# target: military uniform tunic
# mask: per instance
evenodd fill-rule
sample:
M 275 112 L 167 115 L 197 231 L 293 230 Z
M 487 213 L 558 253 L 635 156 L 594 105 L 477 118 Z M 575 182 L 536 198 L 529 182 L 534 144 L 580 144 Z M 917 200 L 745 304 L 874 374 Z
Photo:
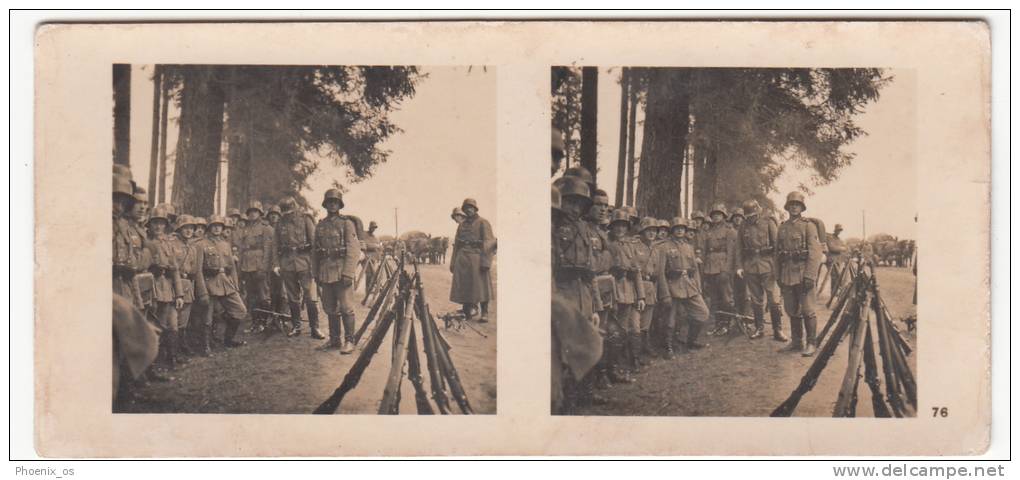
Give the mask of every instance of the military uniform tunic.
M 250 306 L 260 305 L 262 309 L 266 308 L 270 297 L 268 275 L 272 268 L 274 245 L 274 229 L 266 220 L 260 220 L 249 223 L 244 227 L 238 230 L 235 236 L 235 243 L 239 260 L 240 280 L 244 286 L 246 299 Z
M 666 287 L 672 306 L 668 319 L 667 326 L 673 328 L 676 324 L 676 317 L 683 313 L 689 321 L 703 323 L 708 320 L 709 311 L 702 294 L 697 259 L 694 248 L 689 242 L 670 238 L 664 245 L 662 252 L 663 258 L 663 266 L 659 274 L 660 280 Z
M 786 221 L 779 227 L 777 238 L 776 264 L 778 269 L 777 280 L 782 290 L 784 303 L 788 314 L 791 318 L 803 316 L 814 317 L 814 304 L 813 285 L 817 280 L 816 276 L 823 257 L 815 225 L 801 216 Z M 810 280 L 810 285 L 805 285 L 804 280 Z
M 492 261 L 492 252 L 495 245 L 495 238 L 489 222 L 476 214 L 468 217 L 458 225 L 452 257 L 451 268 L 453 275 L 450 294 L 450 302 L 462 304 L 471 304 L 490 301 L 491 295 L 491 286 L 490 269 Z
M 232 318 L 236 320 L 243 320 L 248 313 L 239 294 L 236 266 L 233 259 L 232 247 L 228 239 L 217 236 L 209 235 L 195 244 L 198 255 L 198 261 L 202 268 L 203 285 L 197 289 L 200 297 L 208 296 L 209 306 L 206 310 L 205 324 L 211 326 L 213 315 L 224 311 Z
M 712 225 L 703 236 L 703 246 L 704 250 L 702 254 L 703 263 L 701 267 L 706 292 L 711 299 L 713 309 L 717 311 L 733 312 L 733 287 L 732 276 L 736 268 L 737 256 L 737 233 L 727 222 L 719 222 Z
M 136 308 L 142 309 L 144 304 L 135 276 L 143 266 L 142 261 L 144 240 L 125 218 L 115 216 L 112 223 L 113 239 L 112 243 L 113 263 L 113 293 L 121 295 L 131 301 Z
M 777 241 L 778 229 L 772 221 L 758 217 L 752 217 L 745 220 L 740 233 L 740 244 L 738 250 L 740 262 L 751 303 L 755 316 L 763 315 L 766 302 L 771 308 L 777 306 L 780 298 L 774 270 L 775 252 Z
M 322 297 L 323 307 L 327 314 L 339 314 L 348 315 L 353 314 L 351 296 L 361 250 L 354 223 L 345 217 L 338 215 L 331 215 L 320 221 L 316 227 L 313 254 L 314 271 L 317 282 L 322 288 Z M 345 284 L 341 280 L 346 277 L 350 284 Z
M 280 269 L 285 293 L 292 306 L 292 314 L 295 305 L 300 305 L 313 297 L 314 288 L 311 267 L 311 253 L 315 232 L 315 227 L 310 217 L 294 210 L 283 214 L 274 231 L 276 252 L 275 263 Z

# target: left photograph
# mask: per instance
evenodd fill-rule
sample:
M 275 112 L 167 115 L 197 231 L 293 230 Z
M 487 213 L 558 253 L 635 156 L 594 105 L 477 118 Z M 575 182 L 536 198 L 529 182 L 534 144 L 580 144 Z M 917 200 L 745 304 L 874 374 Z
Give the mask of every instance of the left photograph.
M 497 306 L 496 72 L 493 67 L 113 64 L 112 73 L 113 112 L 112 245 L 112 408 L 114 413 L 375 414 L 496 414 Z

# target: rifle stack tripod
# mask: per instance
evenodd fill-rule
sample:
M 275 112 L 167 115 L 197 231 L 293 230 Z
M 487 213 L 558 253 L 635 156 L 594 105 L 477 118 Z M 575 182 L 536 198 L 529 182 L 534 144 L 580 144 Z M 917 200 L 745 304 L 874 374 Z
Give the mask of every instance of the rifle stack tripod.
M 474 414 L 449 353 L 451 347 L 439 331 L 426 300 L 418 264 L 414 263 L 413 274 L 408 274 L 402 257 L 393 270 L 379 270 L 387 277 L 381 286 L 370 288 L 370 294 L 375 294 L 375 299 L 365 321 L 355 333 L 354 343 L 358 343 L 369 327 L 376 319 L 380 319 L 355 361 L 334 393 L 315 410 L 314 414 L 332 414 L 337 411 L 345 395 L 355 388 L 390 329 L 394 330 L 390 370 L 379 408 L 378 414 L 398 414 L 405 363 L 407 368 L 407 376 L 413 386 L 418 414 L 453 413 L 448 396 L 452 397 L 463 414 Z M 418 347 L 419 335 L 423 346 L 430 386 L 431 397 L 425 389 Z M 375 275 L 377 284 L 383 275 Z M 416 329 L 415 318 L 420 326 Z
M 804 394 L 811 390 L 841 341 L 849 334 L 850 342 L 848 363 L 833 413 L 833 417 L 856 417 L 857 393 L 863 362 L 864 378 L 870 390 L 873 410 L 876 417 L 915 417 L 917 406 L 916 380 L 906 361 L 912 350 L 893 323 L 891 315 L 882 298 L 873 267 L 867 264 L 848 261 L 838 277 L 841 288 L 829 301 L 829 307 L 835 300 L 835 307 L 816 341 L 820 348 L 815 359 L 792 394 L 770 414 L 774 417 L 790 417 Z M 882 379 L 879 376 L 878 358 L 881 358 Z M 876 359 L 876 341 L 879 355 Z

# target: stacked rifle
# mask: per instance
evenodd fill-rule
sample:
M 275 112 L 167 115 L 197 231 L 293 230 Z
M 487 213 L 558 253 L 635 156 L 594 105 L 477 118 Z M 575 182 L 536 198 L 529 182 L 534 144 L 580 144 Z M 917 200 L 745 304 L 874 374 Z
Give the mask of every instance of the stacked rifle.
M 359 284 L 363 276 L 367 275 L 366 282 L 365 295 L 361 303 L 363 305 L 368 305 L 371 299 L 378 299 L 379 294 L 384 288 L 397 269 L 397 263 L 393 256 L 385 255 L 382 259 L 378 260 L 367 258 L 363 261 L 355 285 Z
M 415 262 L 412 275 L 405 271 L 404 260 L 400 259 L 379 290 L 365 321 L 355 334 L 354 343 L 359 343 L 369 326 L 379 319 L 351 368 L 344 377 L 339 387 L 315 410 L 314 414 L 332 414 L 337 411 L 345 395 L 356 386 L 389 331 L 393 329 L 393 345 L 391 353 L 391 366 L 379 408 L 378 414 L 398 414 L 401 395 L 401 387 L 405 372 L 413 387 L 418 414 L 452 413 L 449 397 L 453 397 L 462 414 L 474 414 L 449 353 L 451 348 L 440 332 L 429 308 L 417 263 Z M 429 379 L 430 392 L 426 392 L 418 345 L 420 339 L 425 359 L 425 366 Z
M 790 417 L 804 394 L 811 390 L 837 348 L 844 338 L 850 337 L 848 364 L 833 412 L 833 417 L 856 417 L 857 391 L 862 375 L 870 390 L 873 410 L 876 417 L 912 417 L 916 415 L 917 395 L 915 378 L 905 359 L 913 350 L 893 323 L 891 315 L 881 295 L 873 267 L 865 263 L 848 262 L 840 273 L 837 293 L 828 302 L 836 304 L 826 324 L 817 338 L 819 352 L 796 388 L 784 402 L 771 413 L 773 417 Z M 879 375 L 879 358 L 881 362 L 881 379 Z

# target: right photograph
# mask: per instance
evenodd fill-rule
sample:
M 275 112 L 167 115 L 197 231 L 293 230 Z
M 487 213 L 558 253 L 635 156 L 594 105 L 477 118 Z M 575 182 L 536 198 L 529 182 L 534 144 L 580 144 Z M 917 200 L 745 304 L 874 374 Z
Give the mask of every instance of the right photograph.
M 914 70 L 890 68 L 712 68 L 614 66 L 564 66 L 551 68 L 551 411 L 553 415 L 803 417 L 916 417 L 917 413 L 917 176 L 917 84 Z

